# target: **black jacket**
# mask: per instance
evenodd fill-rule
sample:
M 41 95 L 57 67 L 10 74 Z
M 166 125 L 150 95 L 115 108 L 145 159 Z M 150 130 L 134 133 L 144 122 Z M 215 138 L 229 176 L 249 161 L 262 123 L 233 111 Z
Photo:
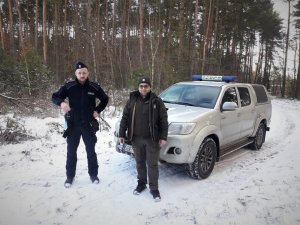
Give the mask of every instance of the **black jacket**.
M 96 111 L 99 113 L 104 110 L 108 102 L 108 97 L 97 83 L 87 80 L 83 85 L 79 83 L 77 79 L 66 82 L 57 92 L 52 94 L 52 102 L 57 105 L 60 106 L 63 101 L 68 98 L 71 110 L 72 118 L 74 124 L 80 125 L 89 123 L 93 118 L 93 112 Z M 97 98 L 101 101 L 96 107 L 96 98 Z
M 149 107 L 149 124 L 151 136 L 153 141 L 159 141 L 160 139 L 167 140 L 168 128 L 168 118 L 166 109 L 164 104 L 162 100 L 157 96 L 154 93 L 150 92 Z M 125 138 L 127 129 L 128 131 L 128 139 L 132 142 L 134 125 L 135 108 L 136 102 L 140 95 L 139 91 L 135 91 L 130 93 L 130 97 L 126 104 L 124 109 L 122 118 L 120 123 L 119 136 Z

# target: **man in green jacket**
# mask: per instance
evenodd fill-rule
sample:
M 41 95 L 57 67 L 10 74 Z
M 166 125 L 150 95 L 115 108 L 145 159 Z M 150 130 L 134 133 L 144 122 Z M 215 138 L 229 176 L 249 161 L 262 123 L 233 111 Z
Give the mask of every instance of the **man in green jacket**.
M 145 190 L 148 179 L 149 179 L 149 184 L 150 192 L 155 200 L 160 202 L 161 198 L 158 188 L 158 181 L 159 173 L 158 164 L 160 149 L 160 147 L 166 144 L 168 131 L 167 111 L 163 102 L 155 93 L 151 92 L 151 83 L 149 78 L 141 78 L 139 81 L 139 86 L 138 90 L 130 93 L 130 97 L 125 106 L 120 124 L 119 135 L 119 140 L 122 145 L 124 141 L 127 130 L 128 139 L 132 142 L 132 144 L 136 162 L 138 184 L 133 194 L 138 195 Z

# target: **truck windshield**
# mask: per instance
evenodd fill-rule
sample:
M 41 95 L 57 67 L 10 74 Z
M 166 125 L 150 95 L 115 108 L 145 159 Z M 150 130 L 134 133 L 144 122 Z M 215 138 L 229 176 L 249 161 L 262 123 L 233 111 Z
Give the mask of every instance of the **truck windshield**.
M 212 86 L 195 85 L 183 84 L 175 84 L 168 88 L 168 89 L 161 93 L 160 98 L 166 103 L 178 104 L 199 107 L 207 108 L 214 109 L 219 94 L 221 89 L 220 87 Z

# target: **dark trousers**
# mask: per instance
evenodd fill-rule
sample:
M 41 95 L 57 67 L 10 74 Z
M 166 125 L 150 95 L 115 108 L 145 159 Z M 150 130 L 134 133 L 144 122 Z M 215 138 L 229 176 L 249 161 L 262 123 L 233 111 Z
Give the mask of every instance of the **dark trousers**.
M 67 138 L 67 150 L 66 171 L 66 175 L 71 178 L 75 177 L 77 160 L 77 149 L 79 145 L 81 136 L 84 142 L 86 149 L 88 165 L 88 172 L 90 176 L 97 176 L 98 174 L 98 167 L 97 156 L 95 152 L 95 145 L 97 141 L 97 138 L 95 134 L 91 131 L 89 127 L 79 126 L 74 126 L 70 132 Z
M 138 176 L 137 175 L 138 180 L 139 180 L 147 184 L 147 176 L 148 174 L 149 182 L 149 186 L 150 190 L 158 190 L 158 185 L 159 171 L 158 164 L 159 156 L 159 152 L 160 148 L 158 143 L 155 142 L 150 138 L 134 137 L 132 142 L 133 150 L 135 155 L 136 165 Z

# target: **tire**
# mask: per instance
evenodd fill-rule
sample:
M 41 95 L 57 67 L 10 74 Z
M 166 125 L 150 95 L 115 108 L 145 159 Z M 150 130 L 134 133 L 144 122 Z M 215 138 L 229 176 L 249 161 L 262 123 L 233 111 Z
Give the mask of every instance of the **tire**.
M 262 146 L 265 140 L 266 132 L 266 128 L 264 124 L 265 123 L 260 123 L 260 124 L 257 131 L 252 143 L 249 145 L 252 150 L 259 150 Z
M 191 177 L 195 179 L 204 179 L 208 177 L 211 173 L 214 167 L 216 161 L 217 153 L 217 146 L 215 142 L 212 138 L 206 138 L 202 143 L 199 148 L 198 152 L 195 158 L 194 162 L 188 165 L 188 172 Z

